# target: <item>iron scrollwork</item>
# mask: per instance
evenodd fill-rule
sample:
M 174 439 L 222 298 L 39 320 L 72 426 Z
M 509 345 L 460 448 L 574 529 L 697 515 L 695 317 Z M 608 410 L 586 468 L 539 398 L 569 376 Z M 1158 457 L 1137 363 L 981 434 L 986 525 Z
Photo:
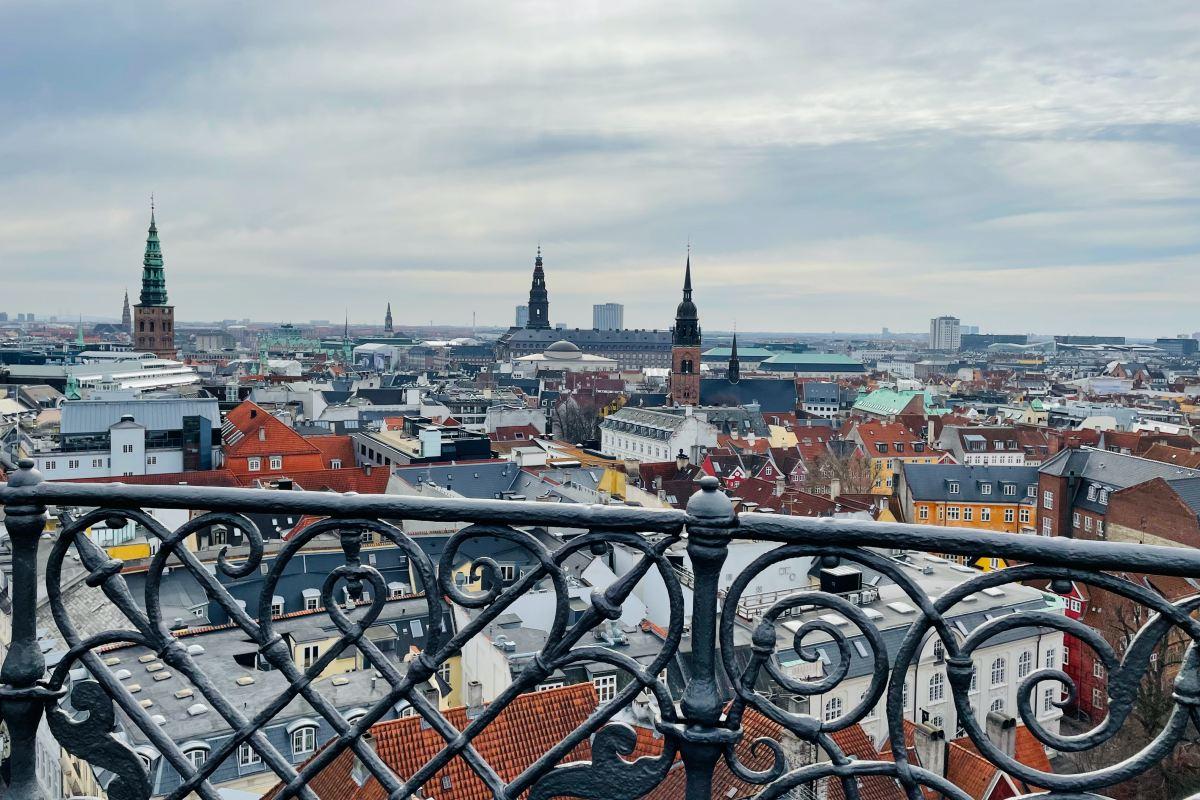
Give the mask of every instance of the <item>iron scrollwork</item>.
M 705 479 L 685 512 L 504 502 L 359 497 L 297 493 L 43 484 L 28 463 L 0 490 L 14 551 L 13 643 L 0 673 L 0 713 L 13 742 L 4 773 L 14 796 L 38 797 L 32 747 L 41 715 L 65 750 L 112 775 L 107 794 L 118 800 L 142 800 L 152 792 L 144 765 L 119 728 L 137 729 L 181 778 L 166 796 L 218 799 L 211 778 L 223 762 L 248 747 L 279 780 L 275 798 L 316 798 L 310 782 L 347 750 L 391 797 L 414 795 L 455 758 L 464 761 L 496 798 L 638 798 L 680 775 L 688 800 L 710 798 L 718 769 L 747 795 L 766 800 L 831 781 L 855 799 L 862 780 L 893 780 L 910 799 L 930 788 L 956 800 L 968 796 L 944 776 L 912 761 L 906 741 L 904 691 L 908 670 L 931 640 L 941 643 L 950 698 L 967 737 L 978 753 L 1023 785 L 1071 796 L 1097 792 L 1149 770 L 1200 722 L 1199 596 L 1174 601 L 1115 572 L 1134 571 L 1200 578 L 1200 557 L 1190 552 L 906 526 L 736 515 L 713 479 Z M 1091 649 L 1106 672 L 1109 712 L 1087 732 L 1071 736 L 1049 730 L 1037 715 L 1040 687 L 1059 686 L 1058 708 L 1067 706 L 1077 689 L 1061 667 L 1039 665 L 1018 678 L 1016 715 L 1040 744 L 1066 754 L 1089 751 L 1111 740 L 1131 716 L 1138 683 L 1167 636 L 1180 640 L 1185 653 L 1174 681 L 1174 707 L 1158 735 L 1120 763 L 1074 774 L 1055 774 L 1021 763 L 992 742 L 971 708 L 973 653 L 1022 629 L 1056 631 Z M 516 776 L 502 777 L 472 743 L 523 693 L 581 662 L 604 663 L 624 674 L 623 684 L 575 729 Z M 540 588 L 552 593 L 555 606 L 545 642 L 489 704 L 459 728 L 421 691 L 443 665 L 528 593 Z M 286 688 L 252 713 L 232 704 L 164 619 L 160 587 L 166 569 L 184 569 L 269 666 L 286 677 Z M 193 763 L 105 663 L 103 652 L 126 645 L 145 647 L 191 687 L 231 730 L 199 766 Z M 739 604 L 762 571 L 798 557 L 871 569 L 898 587 L 914 613 L 901 639 L 888 638 L 861 606 L 837 594 L 807 587 L 774 601 L 752 620 L 739 619 Z M 1064 589 L 1079 584 L 1110 593 L 1149 611 L 1147 620 L 1120 651 L 1083 622 L 1049 610 L 1028 609 L 987 620 L 965 634 L 950 625 L 957 606 L 976 593 L 1016 584 Z M 340 545 L 342 562 L 321 581 L 320 603 L 335 633 L 319 659 L 298 666 L 273 617 L 272 596 L 287 568 L 317 537 L 332 537 Z M 391 544 L 407 557 L 423 607 L 424 649 L 401 668 L 367 634 L 390 596 L 384 574 L 362 558 L 363 533 Z M 626 603 L 648 579 L 662 585 L 669 616 L 657 653 L 641 661 L 583 638 L 622 616 Z M 410 707 L 443 741 L 438 752 L 411 775 L 397 775 L 363 736 L 402 703 Z M 1016 565 L 971 576 L 934 598 L 911 571 L 877 548 L 887 547 L 962 555 L 986 552 Z M 316 676 L 355 647 L 387 683 L 383 694 L 350 721 L 313 685 Z M 49 503 L 95 508 L 64 524 L 50 550 L 44 577 L 50 611 L 67 651 L 49 673 L 36 644 L 36 554 Z M 64 560 L 70 552 L 128 625 L 93 635 L 81 634 L 62 596 Z M 88 538 L 90 526 L 136 524 L 157 540 L 140 603 L 123 574 L 124 565 Z M 297 765 L 264 735 L 264 726 L 299 698 L 334 731 L 328 743 Z M 859 701 L 829 719 L 818 709 L 783 708 L 763 685 L 803 700 L 822 696 L 846 683 L 853 635 L 873 670 Z M 632 566 L 573 612 L 568 560 L 577 554 L 603 555 L 612 546 L 632 555 Z M 890 759 L 859 759 L 838 744 L 842 734 L 883 704 Z M 262 535 L 248 514 L 259 509 L 320 516 L 270 555 Z M 235 557 L 224 548 L 211 569 L 188 548 L 188 538 L 217 527 L 240 531 L 245 549 Z M 531 567 L 506 582 L 495 560 L 463 555 L 480 539 L 499 540 L 526 553 Z M 436 561 L 394 519 L 455 521 L 465 525 L 450 536 Z M 641 696 L 657 707 L 658 752 L 638 758 L 638 735 L 623 716 Z M 719 590 L 720 578 L 733 540 L 766 542 L 770 547 Z M 682 694 L 675 698 L 659 676 L 679 658 L 685 630 L 690 637 L 689 669 Z M 745 736 L 750 715 L 766 720 L 818 756 L 797 761 L 783 736 Z M 258 604 L 245 608 L 226 584 L 258 572 L 263 575 Z M 206 509 L 172 531 L 144 508 Z M 526 527 L 559 524 L 585 533 L 550 545 Z M 780 642 L 812 670 L 794 675 L 780 662 Z M 668 556 L 686 546 L 691 569 L 685 586 Z M 781 627 L 800 609 L 838 616 L 844 625 L 810 613 L 788 630 Z M 826 668 L 818 663 L 815 640 L 836 656 Z M 589 762 L 567 758 L 583 744 L 591 745 Z M 456 607 L 465 621 L 450 630 L 443 623 Z M 464 560 L 470 564 L 463 586 L 454 577 Z M 750 639 L 739 651 L 738 632 Z

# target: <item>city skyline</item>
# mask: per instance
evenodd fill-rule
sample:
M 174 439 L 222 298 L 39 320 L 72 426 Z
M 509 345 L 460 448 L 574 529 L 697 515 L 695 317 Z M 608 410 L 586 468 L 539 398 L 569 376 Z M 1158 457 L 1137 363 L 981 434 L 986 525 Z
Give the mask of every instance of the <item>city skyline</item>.
M 780 8 L 771 27 L 719 4 L 701 14 L 616 7 L 595 11 L 449 8 L 447 18 L 389 9 L 367 20 L 331 11 L 238 10 L 236 31 L 219 4 L 168 17 L 129 13 L 110 25 L 109 10 L 81 8 L 69 21 L 35 4 L 6 7 L 7 59 L 30 79 L 0 87 L 0 107 L 14 123 L 0 142 L 5 158 L 0 258 L 16 268 L 6 288 L 35 310 L 45 274 L 57 275 L 59 313 L 117 313 L 123 289 L 136 281 L 149 193 L 157 191 L 166 269 L 181 319 L 330 317 L 369 294 L 391 294 L 398 321 L 420 317 L 504 326 L 522 297 L 535 247 L 541 242 L 558 321 L 586 325 L 594 301 L 622 302 L 628 327 L 667 327 L 687 241 L 694 243 L 697 297 L 713 330 L 753 316 L 764 331 L 867 329 L 920 330 L 931 316 L 950 312 L 987 330 L 1168 336 L 1195 330 L 1190 299 L 1200 288 L 1200 226 L 1194 213 L 1200 174 L 1200 81 L 1187 47 L 1200 26 L 1195 8 L 1171 3 L 1150 9 L 1067 4 L 994 8 L 963 16 L 957 9 Z M 35 36 L 53 18 L 58 37 Z

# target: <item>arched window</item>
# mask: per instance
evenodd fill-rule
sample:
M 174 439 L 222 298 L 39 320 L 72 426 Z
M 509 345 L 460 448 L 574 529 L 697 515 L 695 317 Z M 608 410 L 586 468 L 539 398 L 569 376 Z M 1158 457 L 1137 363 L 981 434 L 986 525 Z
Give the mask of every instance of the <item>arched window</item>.
M 317 727 L 310 721 L 302 721 L 290 730 L 292 749 L 294 758 L 306 755 L 315 751 Z
M 824 720 L 827 722 L 835 720 L 842 715 L 843 707 L 843 702 L 840 697 L 832 697 L 825 702 L 824 711 Z
M 942 715 L 935 715 L 930 719 L 928 723 L 930 727 L 934 728 L 939 730 L 944 728 L 944 719 Z
M 945 650 L 943 642 L 939 639 L 935 639 L 933 644 L 932 653 L 934 661 L 939 662 L 943 661 L 945 657 Z
M 195 746 L 185 747 L 183 753 L 185 757 L 191 764 L 193 768 L 199 768 L 207 761 L 208 750 L 208 746 Z
M 996 686 L 1004 684 L 1006 679 L 1006 660 L 1002 657 L 998 657 L 991 663 L 991 685 Z
M 992 701 L 990 710 L 993 711 L 1000 712 L 1004 711 L 1005 707 L 1005 702 L 1004 698 L 997 698 Z
M 945 686 L 945 679 L 942 673 L 938 672 L 933 674 L 929 680 L 928 688 L 929 702 L 939 702 L 944 700 Z
M 1033 657 L 1031 651 L 1025 651 L 1020 654 L 1018 661 L 1018 678 L 1023 678 L 1029 675 L 1032 669 Z
M 261 763 L 261 758 L 258 752 L 248 743 L 244 743 L 239 746 L 238 753 L 238 765 L 241 769 L 255 766 Z

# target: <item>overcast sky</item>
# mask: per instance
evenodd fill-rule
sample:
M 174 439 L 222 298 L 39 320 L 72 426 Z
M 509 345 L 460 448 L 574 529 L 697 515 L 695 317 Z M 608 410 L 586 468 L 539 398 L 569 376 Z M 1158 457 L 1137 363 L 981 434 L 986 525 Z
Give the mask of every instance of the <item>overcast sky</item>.
M 590 327 L 592 302 L 622 301 L 630 327 L 670 325 L 689 236 L 702 325 L 713 330 L 921 330 L 933 315 L 952 313 L 986 331 L 1168 335 L 1200 329 L 1200 3 L 1182 2 L 879 3 L 829 2 L 651 4 L 606 2 L 376 4 L 218 3 L 46 3 L 0 2 L 0 310 L 116 315 L 124 288 L 138 289 L 150 193 L 156 192 L 169 292 L 180 320 L 329 318 L 376 321 L 390 299 L 399 323 L 508 323 L 527 289 L 535 246 L 543 243 L 553 321 Z

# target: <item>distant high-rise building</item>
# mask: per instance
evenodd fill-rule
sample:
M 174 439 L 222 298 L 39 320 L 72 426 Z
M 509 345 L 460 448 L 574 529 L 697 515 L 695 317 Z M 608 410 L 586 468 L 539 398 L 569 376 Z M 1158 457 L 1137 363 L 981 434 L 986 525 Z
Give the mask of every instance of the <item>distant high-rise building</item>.
M 7 322 L 8 320 L 8 316 L 7 312 L 0 312 L 0 322 Z
M 947 351 L 952 352 L 959 350 L 961 342 L 961 328 L 959 319 L 952 316 L 941 316 L 930 320 L 929 348 L 933 350 Z
M 132 335 L 132 321 L 131 310 L 129 300 L 128 291 L 125 290 L 122 314 L 122 327 Z
M 140 351 L 151 352 L 161 358 L 175 359 L 177 353 L 174 343 L 174 307 L 168 304 L 162 253 L 152 204 L 152 212 L 144 256 L 140 301 L 134 308 L 133 322 L 135 329 L 133 333 L 135 348 Z
M 549 303 L 543 267 L 543 261 L 539 244 L 529 296 L 528 312 L 529 318 L 525 327 L 532 329 L 551 329 L 548 313 Z
M 623 329 L 623 305 L 611 302 L 593 305 L 593 330 L 618 330 Z
M 528 327 L 529 317 L 529 305 L 516 305 L 515 323 L 515 327 L 520 328 L 524 328 Z

